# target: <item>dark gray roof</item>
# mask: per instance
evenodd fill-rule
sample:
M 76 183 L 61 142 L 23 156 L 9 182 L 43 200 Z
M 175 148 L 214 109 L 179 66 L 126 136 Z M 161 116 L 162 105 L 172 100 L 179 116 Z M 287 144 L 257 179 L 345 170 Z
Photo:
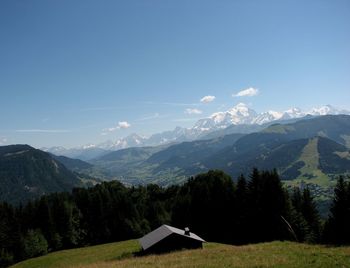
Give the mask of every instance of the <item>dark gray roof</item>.
M 190 233 L 189 235 L 185 235 L 185 231 L 168 225 L 163 225 L 142 237 L 139 241 L 143 249 L 144 250 L 145 250 L 157 243 L 166 237 L 174 233 L 185 237 L 194 239 L 202 242 L 206 242 L 204 240 L 195 234 L 191 232 Z

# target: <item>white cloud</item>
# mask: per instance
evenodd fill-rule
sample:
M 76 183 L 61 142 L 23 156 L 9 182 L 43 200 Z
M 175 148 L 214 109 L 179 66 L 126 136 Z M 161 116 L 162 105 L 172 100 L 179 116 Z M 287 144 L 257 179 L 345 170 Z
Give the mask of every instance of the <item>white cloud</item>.
M 4 145 L 7 144 L 7 140 L 8 142 L 7 138 L 0 138 L 0 145 Z
M 194 109 L 190 108 L 187 108 L 185 111 L 186 114 L 191 114 L 189 115 L 194 114 L 198 114 L 196 115 L 201 114 L 202 114 L 202 111 L 198 109 L 192 108 Z
M 259 90 L 255 88 L 251 87 L 240 91 L 236 94 L 231 95 L 234 97 L 249 97 L 257 95 L 259 92 Z
M 118 124 L 119 128 L 126 129 L 130 127 L 131 125 L 129 123 L 125 121 L 120 121 L 122 122 L 118 122 Z
M 131 123 L 130 125 L 127 121 L 121 121 L 119 122 L 118 122 L 117 126 L 105 129 L 103 129 L 102 135 L 106 135 L 106 131 L 111 132 L 113 132 L 119 129 L 126 129 L 130 127 L 131 127 Z
M 205 103 L 209 103 L 215 100 L 216 97 L 215 96 L 207 95 L 209 96 L 205 96 L 199 100 L 201 101 L 199 102 Z

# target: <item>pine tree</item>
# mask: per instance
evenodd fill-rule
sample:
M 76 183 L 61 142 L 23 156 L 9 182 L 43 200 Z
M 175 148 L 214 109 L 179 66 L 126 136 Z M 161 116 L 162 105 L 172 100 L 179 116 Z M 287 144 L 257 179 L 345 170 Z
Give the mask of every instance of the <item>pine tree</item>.
M 305 188 L 303 192 L 302 199 L 302 201 L 301 212 L 304 218 L 307 223 L 308 229 L 307 235 L 305 238 L 306 241 L 311 243 L 315 243 L 319 241 L 320 240 L 320 236 L 321 228 L 320 218 L 316 205 L 312 196 L 308 188 Z
M 292 208 L 291 215 L 291 221 L 290 219 L 291 226 L 295 234 L 297 242 L 304 242 L 306 239 L 309 230 L 308 225 L 302 213 L 303 200 L 301 190 L 297 187 L 296 186 L 293 190 L 291 197 L 291 202 Z
M 327 243 L 342 244 L 349 244 L 350 242 L 350 187 L 350 183 L 345 182 L 344 178 L 341 176 L 338 180 L 337 184 L 334 191 L 334 196 L 332 205 L 330 210 L 330 214 L 329 218 L 326 223 L 323 236 L 323 241 Z
M 24 245 L 24 252 L 26 257 L 29 258 L 40 256 L 46 254 L 48 250 L 48 245 L 47 241 L 40 230 L 38 229 L 36 230 L 29 230 L 24 238 L 23 247 Z
M 244 176 L 240 175 L 237 181 L 235 200 L 233 210 L 232 212 L 234 217 L 234 223 L 232 227 L 234 231 L 234 235 L 232 241 L 233 243 L 238 244 L 243 244 L 248 242 L 248 236 L 250 231 L 247 227 L 248 222 L 247 207 L 247 195 L 248 189 L 247 182 Z
M 294 210 L 293 215 L 293 225 L 299 241 L 305 241 L 311 243 L 315 243 L 320 241 L 320 237 L 321 227 L 320 217 L 317 209 L 316 204 L 308 188 L 305 188 L 301 194 L 300 188 L 294 188 L 291 199 Z
M 250 230 L 250 242 L 256 242 L 286 239 L 290 237 L 286 222 L 290 217 L 290 210 L 288 204 L 288 195 L 283 188 L 278 175 L 275 170 L 271 172 L 266 171 L 260 172 L 256 169 L 254 169 L 250 177 L 251 179 L 248 184 L 248 212 L 249 210 L 247 226 Z

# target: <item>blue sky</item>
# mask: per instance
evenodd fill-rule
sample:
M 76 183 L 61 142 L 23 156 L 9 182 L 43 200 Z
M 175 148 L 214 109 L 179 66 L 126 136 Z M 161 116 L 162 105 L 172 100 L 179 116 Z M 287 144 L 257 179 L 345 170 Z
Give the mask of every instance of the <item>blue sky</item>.
M 178 125 L 189 127 L 198 119 L 217 111 L 224 111 L 240 102 L 246 103 L 259 112 L 270 110 L 285 110 L 291 107 L 299 107 L 306 110 L 312 107 L 327 104 L 350 110 L 350 2 L 346 0 L 274 1 L 249 0 L 211 1 L 200 0 L 172 1 L 161 0 L 125 1 L 76 1 L 2 0 L 0 4 L 0 143 L 27 143 L 37 147 L 59 145 L 70 147 L 122 137 L 134 132 L 146 135 L 173 128 Z M 259 89 L 259 94 L 252 97 L 231 97 L 235 93 L 250 87 Z M 207 95 L 216 96 L 214 101 L 204 104 L 199 100 Z M 202 111 L 200 115 L 186 113 L 186 109 L 196 109 Z M 116 130 L 102 135 L 108 128 Z M 130 126 L 122 123 L 118 128 L 118 122 L 127 122 Z

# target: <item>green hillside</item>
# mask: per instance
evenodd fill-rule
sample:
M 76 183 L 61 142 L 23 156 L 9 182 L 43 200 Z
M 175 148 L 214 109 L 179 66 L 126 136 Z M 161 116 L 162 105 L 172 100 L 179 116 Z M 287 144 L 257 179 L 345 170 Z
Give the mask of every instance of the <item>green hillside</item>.
M 282 178 L 288 186 L 307 185 L 317 200 L 322 201 L 329 200 L 333 194 L 333 189 L 336 183 L 336 179 L 339 174 L 350 174 L 350 168 L 349 149 L 346 147 L 327 138 L 319 137 L 314 137 L 316 138 L 309 139 L 305 145 L 299 153 L 295 155 L 295 159 L 285 168 L 279 170 Z
M 134 257 L 132 253 L 140 249 L 136 239 L 127 241 L 56 252 L 38 258 L 30 259 L 12 266 L 14 268 L 55 268 L 72 267 L 87 268 L 134 267 L 166 267 L 170 268 L 175 267 L 328 267 L 350 267 L 350 247 L 330 247 L 315 245 L 311 245 L 288 242 L 275 242 L 256 244 L 241 246 L 234 246 L 215 243 L 205 243 L 203 249 L 193 250 L 187 250 L 160 255 L 153 255 L 142 257 Z

